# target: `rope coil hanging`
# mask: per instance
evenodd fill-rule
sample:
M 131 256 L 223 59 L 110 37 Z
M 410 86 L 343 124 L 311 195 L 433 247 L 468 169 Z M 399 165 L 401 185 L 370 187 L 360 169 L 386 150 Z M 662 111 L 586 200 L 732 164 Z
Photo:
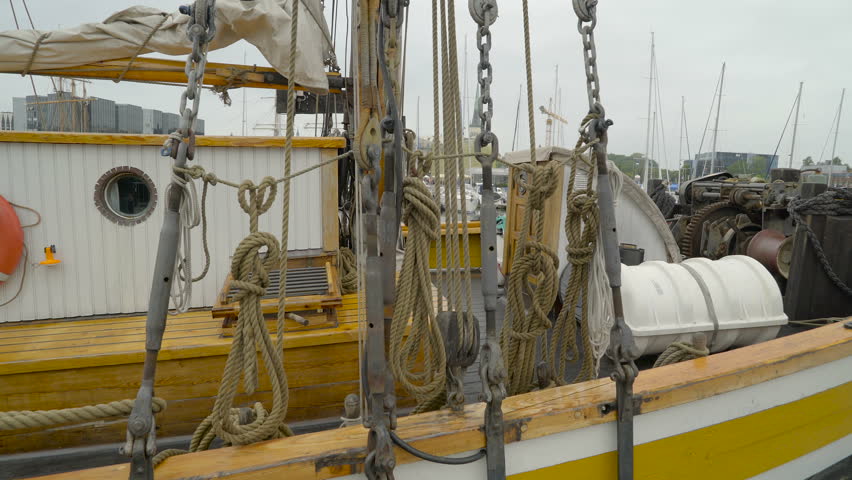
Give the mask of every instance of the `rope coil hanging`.
M 397 293 L 390 335 L 390 362 L 396 380 L 417 399 L 417 411 L 428 409 L 437 402 L 442 405 L 446 379 L 446 354 L 440 332 L 437 325 L 432 301 L 432 286 L 429 274 L 429 244 L 439 239 L 440 221 L 440 209 L 422 179 L 427 171 L 430 162 L 425 161 L 403 180 L 403 205 L 402 220 L 410 229 L 397 285 Z M 416 367 L 418 359 L 421 355 L 425 366 L 421 372 Z M 410 320 L 411 328 L 405 337 Z
M 283 362 L 283 342 L 286 301 L 287 250 L 288 240 L 292 142 L 294 131 L 294 83 L 289 82 L 287 136 L 285 146 L 284 178 L 278 180 L 267 176 L 257 186 L 247 179 L 238 186 L 237 198 L 241 207 L 249 217 L 250 234 L 240 242 L 233 256 L 231 265 L 232 285 L 238 289 L 234 297 L 240 304 L 236 329 L 212 413 L 197 427 L 190 446 L 190 451 L 206 450 L 217 435 L 228 445 L 240 445 L 293 435 L 292 430 L 285 423 L 289 399 L 288 381 Z M 268 412 L 259 401 L 249 411 L 233 407 L 241 378 L 247 394 L 253 395 L 259 386 L 257 353 L 259 347 L 271 385 L 273 400 L 272 408 Z M 280 271 L 276 342 L 272 342 L 259 301 L 269 285 L 269 272 L 277 267 Z M 259 217 L 270 209 L 276 199 L 278 183 L 283 183 L 282 239 L 280 244 L 273 234 L 259 231 Z M 294 78 L 299 2 L 294 0 L 292 4 L 291 43 L 289 65 L 289 78 Z M 152 460 L 155 465 L 172 456 L 186 452 L 178 450 L 165 450 Z M 202 168 L 191 168 L 188 173 L 193 179 L 204 176 L 206 184 L 209 178 L 216 182 L 215 176 L 207 177 Z M 302 174 L 322 165 L 317 165 L 296 174 Z
M 596 165 L 583 157 L 583 142 L 582 137 L 575 146 L 574 163 L 570 170 L 566 199 L 567 213 L 564 225 L 567 241 L 566 251 L 567 259 L 571 266 L 571 276 L 563 297 L 563 307 L 558 316 L 548 350 L 548 361 L 550 368 L 551 380 L 558 385 L 565 384 L 567 362 L 579 360 L 580 354 L 577 344 L 577 324 L 575 317 L 577 308 L 580 308 L 580 324 L 583 346 L 581 370 L 574 381 L 582 381 L 594 378 L 596 362 L 589 339 L 589 291 L 591 266 L 598 240 L 599 226 L 597 195 L 592 186 L 592 180 L 596 174 Z M 581 163 L 586 163 L 588 176 L 585 189 L 575 189 L 577 173 Z
M 557 295 L 557 273 L 558 259 L 554 251 L 543 242 L 545 201 L 553 194 L 557 186 L 558 170 L 562 165 L 557 162 L 549 162 L 541 165 L 525 164 L 517 165 L 513 178 L 521 191 L 525 190 L 528 197 L 514 257 L 507 292 L 508 301 L 505 321 L 501 334 L 501 344 L 505 365 L 512 365 L 508 372 L 507 389 L 510 395 L 526 392 L 532 388 L 536 361 L 537 340 L 553 325 L 548 316 Z M 531 299 L 528 310 L 525 305 L 525 295 Z

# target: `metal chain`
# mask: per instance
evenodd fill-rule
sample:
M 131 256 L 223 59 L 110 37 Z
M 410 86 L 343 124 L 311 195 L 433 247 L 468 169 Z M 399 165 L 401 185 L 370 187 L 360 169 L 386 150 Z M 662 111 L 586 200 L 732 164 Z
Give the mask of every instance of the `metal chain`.
M 489 145 L 492 136 L 491 129 L 491 122 L 493 114 L 493 102 L 490 89 L 493 77 L 493 71 L 489 56 L 492 45 L 490 26 L 496 21 L 498 11 L 496 0 L 470 0 L 469 9 L 474 20 L 479 26 L 477 30 L 477 47 L 480 52 L 480 61 L 478 65 L 478 77 L 481 93 L 481 100 L 483 107 L 480 116 L 483 127 L 482 132 L 486 134 L 485 139 Z
M 152 411 L 153 395 L 157 357 L 161 347 L 165 326 L 171 287 L 169 280 L 174 272 L 179 240 L 179 211 L 185 204 L 181 188 L 170 188 L 166 204 L 167 213 L 164 217 L 154 274 L 155 279 L 166 278 L 165 282 L 154 281 L 149 304 L 146 332 L 146 355 L 142 381 L 128 423 L 126 441 L 121 450 L 126 455 L 131 457 L 130 480 L 153 480 L 153 456 L 156 452 L 156 427 Z M 187 159 L 193 159 L 195 147 L 194 125 L 198 111 L 205 69 L 208 44 L 215 37 L 215 0 L 197 0 L 194 5 L 181 7 L 181 12 L 190 16 L 187 34 L 193 45 L 192 51 L 187 59 L 185 70 L 188 81 L 180 102 L 181 116 L 180 129 L 170 134 L 160 154 L 174 158 L 174 169 L 185 168 Z M 177 171 L 174 176 L 186 181 L 189 177 Z M 192 101 L 192 108 L 187 108 L 188 101 Z M 172 185 L 179 186 L 174 179 Z
M 502 402 L 507 394 L 505 384 L 507 376 L 499 341 L 497 337 L 497 324 L 496 315 L 497 293 L 496 222 L 496 208 L 492 177 L 492 165 L 499 155 L 499 141 L 491 130 L 491 121 L 493 114 L 493 103 L 490 89 L 493 77 L 493 70 L 490 62 L 491 38 L 490 26 L 497 20 L 498 12 L 496 0 L 469 0 L 469 11 L 477 26 L 477 47 L 481 53 L 477 72 L 483 108 L 480 117 L 483 129 L 474 141 L 474 151 L 483 171 L 482 202 L 480 215 L 482 242 L 482 291 L 486 321 L 486 339 L 481 349 L 479 370 L 482 384 L 482 396 L 486 404 L 484 419 L 484 427 L 486 439 L 486 471 L 488 480 L 502 480 L 506 478 L 506 470 Z M 491 145 L 491 154 L 482 154 L 482 148 Z
M 215 0 L 208 0 L 206 8 L 199 9 L 195 5 L 181 7 L 180 11 L 190 16 L 190 20 L 187 30 L 187 35 L 193 46 L 192 51 L 188 57 L 184 71 L 187 77 L 187 86 L 181 96 L 179 110 L 181 117 L 178 130 L 170 134 L 163 147 L 162 155 L 177 158 L 178 146 L 181 141 L 188 141 L 187 159 L 193 160 L 195 148 L 195 125 L 198 114 L 204 77 L 207 61 L 207 53 L 209 42 L 215 35 Z M 187 108 L 188 101 L 192 101 L 191 108 Z
M 631 329 L 625 322 L 621 294 L 621 267 L 618 250 L 617 229 L 613 200 L 607 168 L 608 127 L 613 123 L 606 118 L 600 99 L 600 83 L 598 75 L 594 30 L 597 22 L 596 13 L 597 0 L 573 0 L 572 4 L 578 19 L 578 31 L 582 37 L 589 112 L 580 128 L 580 139 L 578 143 L 592 144 L 594 160 L 598 170 L 598 200 L 601 232 L 603 237 L 603 246 L 607 275 L 612 292 L 614 321 L 610 334 L 609 356 L 614 360 L 614 371 L 610 378 L 616 383 L 618 480 L 633 480 L 634 461 L 633 422 L 634 409 L 633 384 L 639 372 L 634 360 L 638 357 Z
M 600 105 L 600 83 L 598 75 L 596 57 L 596 50 L 594 38 L 594 29 L 596 26 L 596 6 L 599 0 L 573 0 L 573 7 L 578 19 L 577 27 L 582 39 L 584 52 L 583 56 L 584 60 L 587 86 L 587 91 L 589 107 L 590 112 L 597 112 L 596 106 Z

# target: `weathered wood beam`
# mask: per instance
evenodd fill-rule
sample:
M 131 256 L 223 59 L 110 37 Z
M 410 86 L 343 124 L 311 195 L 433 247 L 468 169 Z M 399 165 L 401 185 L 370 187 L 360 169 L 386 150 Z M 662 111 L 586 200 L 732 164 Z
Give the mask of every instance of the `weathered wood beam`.
M 284 90 L 288 89 L 288 80 L 273 68 L 221 63 L 207 63 L 204 79 L 204 84 L 208 86 L 235 88 L 245 87 Z M 141 57 L 136 59 L 122 77 L 123 81 L 186 85 L 187 79 L 184 70 L 185 65 L 183 61 Z M 122 75 L 131 59 L 126 58 L 99 62 L 78 66 L 55 69 L 29 71 L 33 75 L 75 78 L 87 78 L 116 80 Z M 330 72 L 326 74 L 329 81 L 330 93 L 340 93 L 345 84 L 345 78 L 338 73 Z M 306 88 L 296 85 L 295 90 L 306 90 Z

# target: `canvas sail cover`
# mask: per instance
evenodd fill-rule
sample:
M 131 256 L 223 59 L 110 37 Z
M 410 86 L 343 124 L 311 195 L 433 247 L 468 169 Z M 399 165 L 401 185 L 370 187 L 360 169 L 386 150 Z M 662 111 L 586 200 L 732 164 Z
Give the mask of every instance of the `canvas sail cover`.
M 147 6 L 134 6 L 114 14 L 101 23 L 89 23 L 66 29 L 53 31 L 21 30 L 0 32 L 0 72 L 17 72 L 45 70 L 79 66 L 97 62 L 132 57 L 144 45 L 140 55 L 153 52 L 169 55 L 185 55 L 191 51 L 191 44 L 186 34 L 186 25 L 191 17 L 178 12 L 168 13 Z M 286 77 L 289 64 L 291 9 L 291 0 L 216 0 L 216 36 L 210 46 L 210 50 L 220 49 L 243 39 L 256 46 L 273 68 Z M 334 55 L 329 32 L 318 0 L 300 0 L 296 67 L 294 77 L 296 83 L 318 93 L 327 93 L 328 85 L 323 63 Z M 154 29 L 154 35 L 145 43 Z

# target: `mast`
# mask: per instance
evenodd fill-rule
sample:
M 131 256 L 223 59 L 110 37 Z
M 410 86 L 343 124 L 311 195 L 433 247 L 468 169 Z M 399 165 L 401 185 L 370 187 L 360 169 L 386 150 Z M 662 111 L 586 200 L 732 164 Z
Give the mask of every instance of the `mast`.
M 656 159 L 656 150 L 655 152 L 657 129 L 657 113 L 656 108 L 652 114 L 653 124 L 651 135 L 651 147 L 650 156 L 648 159 L 648 167 L 646 170 L 646 178 L 653 176 L 653 172 L 654 168 L 652 164 L 652 159 Z M 643 181 L 644 188 L 647 189 L 648 181 Z M 657 162 L 657 168 L 659 172 L 659 162 Z
M 833 170 L 833 160 L 835 158 L 836 148 L 839 130 L 840 121 L 842 110 L 843 102 L 845 94 L 845 88 L 842 89 L 841 97 L 838 109 L 834 140 L 833 143 L 832 152 L 829 161 L 829 165 L 831 168 L 829 170 L 828 182 L 829 188 L 831 185 L 832 176 Z
M 420 131 L 421 133 L 420 126 L 420 96 L 417 97 L 417 101 L 416 116 L 417 114 L 416 122 L 418 135 L 417 136 L 417 142 L 416 147 L 419 151 L 421 147 L 420 138 Z M 433 136 L 433 144 L 434 142 L 434 134 Z
M 513 138 L 512 151 L 515 151 L 517 143 L 518 132 L 519 122 L 519 117 L 521 101 L 522 91 L 522 85 L 519 85 L 519 92 L 517 106 L 516 110 L 515 123 L 513 134 Z
M 792 168 L 792 164 L 794 156 L 796 139 L 800 107 L 802 92 L 803 82 L 800 82 L 796 103 L 795 117 L 792 136 L 791 150 L 790 155 L 790 159 L 788 163 L 788 168 Z
M 678 175 L 677 180 L 679 185 L 681 183 L 682 163 L 683 163 L 682 156 L 683 134 L 683 130 L 685 115 L 685 97 L 682 95 L 681 115 L 680 124 L 680 131 L 678 161 Z
M 468 65 L 468 58 L 467 35 L 464 36 L 464 58 L 463 81 L 462 115 L 463 120 L 468 118 L 468 79 L 467 75 Z M 469 128 L 464 125 L 465 121 L 462 121 L 462 129 L 467 128 L 467 132 L 463 132 L 463 137 L 470 136 Z
M 647 188 L 648 180 L 647 182 L 649 165 L 649 154 L 651 130 L 651 124 L 652 120 L 651 115 L 652 95 L 653 89 L 655 46 L 654 32 L 651 32 L 651 51 L 649 67 L 648 101 L 647 112 L 646 144 L 645 147 L 644 164 L 642 176 L 642 185 L 643 189 Z
M 715 121 L 713 141 L 713 150 L 711 163 L 710 174 L 714 174 L 717 161 L 717 147 L 718 127 L 721 104 L 721 100 L 723 92 L 725 70 L 726 66 L 726 62 L 723 62 L 720 80 Z
M 555 70 L 554 93 L 552 98 L 551 111 L 552 111 L 558 114 L 559 113 L 559 66 L 557 63 L 555 66 Z M 549 146 L 553 146 L 558 145 L 558 135 L 559 127 L 558 123 L 555 127 L 555 131 L 551 131 L 551 138 Z

